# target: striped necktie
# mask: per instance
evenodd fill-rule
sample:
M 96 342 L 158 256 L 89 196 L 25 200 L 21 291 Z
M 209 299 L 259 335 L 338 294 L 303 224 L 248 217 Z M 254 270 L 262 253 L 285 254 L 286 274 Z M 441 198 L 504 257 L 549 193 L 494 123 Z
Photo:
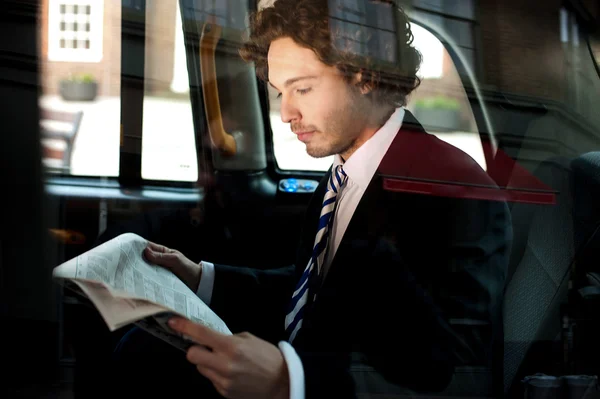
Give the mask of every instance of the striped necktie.
M 322 271 L 329 237 L 329 233 L 333 218 L 339 192 L 347 180 L 347 176 L 343 170 L 341 165 L 335 166 L 335 172 L 331 173 L 321 210 L 317 232 L 313 249 L 312 255 L 297 285 L 288 308 L 288 312 L 285 321 L 286 336 L 289 337 L 289 342 L 293 341 L 302 325 L 304 312 L 307 305 L 308 293 L 311 282 L 315 278 L 320 279 Z

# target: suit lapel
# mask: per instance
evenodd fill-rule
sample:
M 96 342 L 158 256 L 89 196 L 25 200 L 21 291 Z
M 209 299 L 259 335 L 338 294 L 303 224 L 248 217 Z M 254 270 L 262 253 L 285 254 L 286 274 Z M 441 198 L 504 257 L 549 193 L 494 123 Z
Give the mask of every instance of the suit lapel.
M 337 274 L 343 272 L 344 266 L 356 258 L 355 253 L 372 253 L 377 239 L 385 236 L 386 223 L 389 223 L 392 214 L 400 212 L 402 207 L 400 203 L 394 199 L 399 198 L 392 192 L 384 190 L 380 168 L 378 168 L 361 199 L 346 230 L 330 266 L 327 276 L 324 281 L 321 289 L 326 289 L 329 280 L 335 282 Z M 379 166 L 394 163 L 410 162 L 412 155 L 410 149 L 410 140 L 427 134 L 424 129 L 411 113 L 406 109 L 402 126 L 382 160 Z
M 393 163 L 398 155 L 405 155 L 398 148 L 408 149 L 410 144 L 403 131 L 408 130 L 426 133 L 411 114 L 407 110 L 401 130 L 396 136 L 365 191 L 354 212 L 330 266 L 327 274 L 321 286 L 315 303 L 308 303 L 305 312 L 303 327 L 296 340 L 299 344 L 310 337 L 313 326 L 331 322 L 331 311 L 338 315 L 340 311 L 340 301 L 344 304 L 349 295 L 356 294 L 360 284 L 361 269 L 375 253 L 378 241 L 397 230 L 396 222 L 402 210 L 407 208 L 398 199 L 402 197 L 393 192 L 384 190 L 381 168 L 384 163 Z M 296 269 L 302 273 L 312 252 L 323 197 L 326 190 L 326 183 L 331 173 L 331 168 L 326 174 L 316 191 L 308 210 L 304 237 L 303 254 L 298 258 L 300 262 Z
M 344 271 L 344 265 L 348 265 L 357 259 L 355 255 L 368 253 L 372 252 L 376 239 L 381 236 L 385 226 L 386 194 L 382 188 L 382 178 L 376 174 L 370 183 L 359 203 L 350 221 L 338 248 L 333 258 L 326 277 L 321 288 L 323 291 L 330 282 L 335 282 L 338 274 Z

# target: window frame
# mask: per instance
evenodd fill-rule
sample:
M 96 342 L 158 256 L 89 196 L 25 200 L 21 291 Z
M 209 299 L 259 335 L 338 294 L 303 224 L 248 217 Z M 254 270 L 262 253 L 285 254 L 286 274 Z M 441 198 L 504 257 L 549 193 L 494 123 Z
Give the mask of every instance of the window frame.
M 145 61 L 147 4 L 146 0 L 137 0 L 130 8 L 122 0 L 121 60 L 121 139 L 118 181 L 122 187 L 156 187 L 179 188 L 198 190 L 198 182 L 186 181 L 142 179 L 142 170 L 143 113 L 145 92 Z M 178 0 L 180 12 L 178 17 L 182 19 L 188 71 L 195 71 L 189 75 L 190 89 L 189 93 L 194 124 L 194 130 L 199 180 L 203 169 L 207 171 L 208 165 L 202 139 L 206 130 L 206 122 L 204 112 L 200 71 L 196 57 L 190 54 L 197 54 L 198 40 L 190 34 L 190 28 L 186 29 L 186 22 L 184 16 L 184 9 L 181 5 L 182 0 Z M 131 19 L 123 17 L 126 15 L 132 16 Z

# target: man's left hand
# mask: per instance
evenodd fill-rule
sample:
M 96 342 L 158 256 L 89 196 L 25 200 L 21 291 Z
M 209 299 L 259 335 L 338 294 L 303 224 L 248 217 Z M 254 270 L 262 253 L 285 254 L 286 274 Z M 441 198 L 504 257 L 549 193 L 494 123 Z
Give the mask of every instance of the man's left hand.
M 196 366 L 199 372 L 210 380 L 220 394 L 227 398 L 289 398 L 289 377 L 286 363 L 279 349 L 275 346 L 248 333 L 225 335 L 212 330 L 202 325 L 180 318 L 173 318 L 168 321 L 171 328 L 183 334 L 199 344 L 189 348 L 187 352 L 187 360 Z

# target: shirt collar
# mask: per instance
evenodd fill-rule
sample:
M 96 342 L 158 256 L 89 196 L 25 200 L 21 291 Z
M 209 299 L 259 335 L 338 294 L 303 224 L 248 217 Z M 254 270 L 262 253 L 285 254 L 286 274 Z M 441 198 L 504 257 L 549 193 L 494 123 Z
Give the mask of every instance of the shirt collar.
M 404 108 L 399 107 L 396 110 L 381 128 L 352 154 L 350 158 L 344 163 L 340 155 L 336 154 L 334 157 L 333 167 L 343 164 L 343 170 L 347 175 L 349 180 L 358 185 L 362 190 L 366 190 L 379 165 L 401 127 L 405 114 Z

